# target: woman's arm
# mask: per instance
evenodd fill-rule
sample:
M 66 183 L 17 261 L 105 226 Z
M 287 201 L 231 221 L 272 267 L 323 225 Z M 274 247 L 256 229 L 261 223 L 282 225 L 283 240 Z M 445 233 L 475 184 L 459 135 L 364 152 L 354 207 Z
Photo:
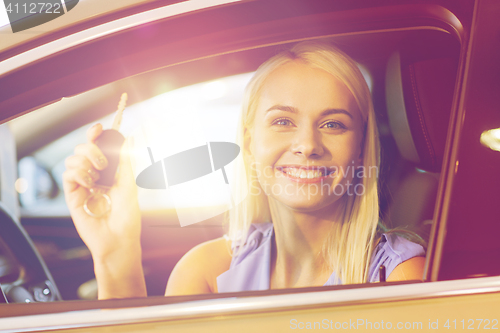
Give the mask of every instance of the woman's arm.
M 94 263 L 94 270 L 97 282 L 98 294 L 99 299 L 127 298 L 138 297 L 146 297 L 147 293 L 142 264 L 141 251 L 140 243 L 136 246 L 131 246 L 127 248 L 123 247 L 113 256 L 109 256 L 106 258 L 101 258 L 93 257 Z
M 166 289 L 165 296 L 203 294 L 217 292 L 217 277 L 229 269 L 231 261 L 231 253 L 230 255 L 231 242 L 222 237 L 217 239 L 200 244 L 188 252 L 176 265 L 169 278 Z
M 425 261 L 425 257 L 414 257 L 410 259 L 403 262 L 397 266 L 391 273 L 387 279 L 388 282 L 393 281 L 416 280 L 422 280 L 424 271 Z

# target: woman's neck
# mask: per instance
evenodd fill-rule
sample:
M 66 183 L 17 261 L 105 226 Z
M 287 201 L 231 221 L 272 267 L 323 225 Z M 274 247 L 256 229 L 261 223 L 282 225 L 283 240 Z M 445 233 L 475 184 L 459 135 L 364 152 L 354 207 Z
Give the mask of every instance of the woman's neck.
M 308 212 L 307 213 L 295 211 L 270 198 L 270 208 L 275 234 L 272 245 L 271 260 L 271 289 L 322 285 L 326 282 L 331 274 L 329 266 L 324 260 L 322 253 L 323 246 L 332 227 L 332 223 L 338 223 L 339 219 L 335 207 L 328 207 L 322 211 Z

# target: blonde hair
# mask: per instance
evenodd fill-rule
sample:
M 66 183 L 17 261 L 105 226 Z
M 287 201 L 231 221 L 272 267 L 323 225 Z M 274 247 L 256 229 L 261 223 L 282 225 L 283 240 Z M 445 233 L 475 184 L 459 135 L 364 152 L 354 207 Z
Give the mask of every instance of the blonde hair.
M 343 82 L 355 98 L 363 118 L 365 129 L 362 143 L 363 157 L 363 170 L 371 170 L 374 166 L 378 172 L 379 162 L 379 143 L 370 91 L 356 63 L 348 56 L 341 51 L 327 44 L 304 42 L 296 45 L 291 49 L 273 57 L 260 66 L 246 88 L 238 130 L 237 141 L 240 147 L 244 147 L 244 130 L 252 127 L 261 90 L 266 79 L 275 69 L 289 62 L 300 61 L 312 67 L 324 70 Z M 367 282 L 368 273 L 379 216 L 377 177 L 371 174 L 357 179 L 364 189 L 363 195 L 345 195 L 346 199 L 341 223 L 332 223 L 332 228 L 323 248 L 323 255 L 342 283 L 346 284 Z M 252 193 L 252 189 L 261 189 L 255 171 L 247 166 L 248 161 L 244 154 L 242 163 L 236 165 L 235 176 L 236 187 L 239 191 L 234 199 L 241 203 L 229 211 L 229 237 L 234 241 L 243 241 L 251 224 L 271 221 L 268 199 L 262 190 Z

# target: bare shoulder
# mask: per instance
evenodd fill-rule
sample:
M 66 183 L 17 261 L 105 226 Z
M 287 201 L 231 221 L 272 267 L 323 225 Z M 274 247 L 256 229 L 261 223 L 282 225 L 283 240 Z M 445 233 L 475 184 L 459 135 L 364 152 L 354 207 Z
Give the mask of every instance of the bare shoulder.
M 414 257 L 407 260 L 398 265 L 391 273 L 387 279 L 387 281 L 392 281 L 415 280 L 422 280 L 424 271 L 425 261 L 425 257 Z
M 211 293 L 217 292 L 216 278 L 229 269 L 231 261 L 231 242 L 222 237 L 199 244 L 184 255 L 176 265 L 172 272 L 168 281 L 165 296 Z

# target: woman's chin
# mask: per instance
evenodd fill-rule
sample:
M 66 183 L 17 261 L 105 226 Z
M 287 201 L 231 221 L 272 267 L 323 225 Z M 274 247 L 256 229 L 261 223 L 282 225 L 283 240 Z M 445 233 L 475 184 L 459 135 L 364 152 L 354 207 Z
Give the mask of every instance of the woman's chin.
M 330 210 L 337 206 L 341 202 L 341 198 L 333 194 L 328 196 L 320 195 L 307 194 L 304 196 L 298 196 L 274 197 L 272 198 L 289 209 L 293 211 L 304 213 L 309 213 L 320 212 L 326 209 Z

